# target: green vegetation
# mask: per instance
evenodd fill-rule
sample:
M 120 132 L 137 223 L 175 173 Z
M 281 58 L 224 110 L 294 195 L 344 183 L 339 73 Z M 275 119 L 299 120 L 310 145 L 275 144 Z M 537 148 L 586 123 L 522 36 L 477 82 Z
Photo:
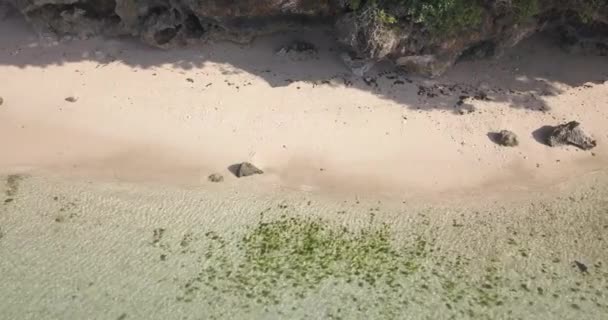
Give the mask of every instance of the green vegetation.
M 409 250 L 398 252 L 392 246 L 388 230 L 385 225 L 372 229 L 365 229 L 355 233 L 345 228 L 332 227 L 326 222 L 319 219 L 284 218 L 270 222 L 260 222 L 254 230 L 243 238 L 240 246 L 244 253 L 244 261 L 236 265 L 226 265 L 219 270 L 214 268 L 204 270 L 209 285 L 213 285 L 220 278 L 229 281 L 225 285 L 247 297 L 256 297 L 260 303 L 269 304 L 278 303 L 281 297 L 277 290 L 279 286 L 291 288 L 296 296 L 304 296 L 306 292 L 319 286 L 326 280 L 335 277 L 359 287 L 370 286 L 380 282 L 388 284 L 393 290 L 399 290 L 399 285 L 396 281 L 396 275 L 408 275 L 419 269 L 417 261 L 426 256 L 427 242 L 420 238 Z M 224 243 L 217 235 L 209 233 L 208 238 Z
M 513 8 L 515 12 L 516 17 L 520 22 L 527 20 L 540 13 L 540 9 L 539 0 L 513 0 Z
M 262 309 L 269 314 L 275 310 L 297 310 L 311 298 L 336 299 L 323 302 L 327 318 L 351 318 L 355 313 L 366 314 L 372 318 L 397 319 L 412 307 L 433 308 L 451 318 L 463 317 L 485 319 L 492 319 L 492 314 L 506 312 L 522 302 L 553 304 L 556 296 L 567 295 L 578 303 L 582 295 L 594 296 L 593 286 L 602 276 L 579 275 L 567 264 L 558 269 L 557 257 L 550 257 L 553 267 L 543 263 L 540 270 L 528 270 L 515 274 L 505 273 L 506 262 L 496 258 L 482 259 L 445 252 L 435 244 L 433 232 L 413 232 L 400 241 L 393 239 L 393 232 L 388 225 L 370 221 L 367 227 L 352 229 L 318 218 L 285 215 L 267 222 L 264 217 L 241 237 L 229 239 L 215 232 L 209 232 L 204 236 L 207 247 L 198 273 L 181 286 L 182 293 L 176 300 L 184 302 L 205 301 L 210 314 L 218 311 L 218 318 L 230 318 L 230 312 L 245 312 Z M 503 257 L 512 263 L 518 260 L 527 260 L 535 253 L 524 243 L 519 243 L 516 231 L 507 244 L 517 247 L 514 255 Z M 579 281 L 581 292 L 572 293 L 564 286 L 546 286 L 557 280 L 569 282 Z M 583 303 L 588 307 L 594 302 L 598 308 L 608 308 L 597 297 Z M 566 270 L 566 274 L 558 274 L 557 270 Z M 421 224 L 427 226 L 430 222 L 425 220 Z
M 377 16 L 378 18 L 383 24 L 388 25 L 392 25 L 398 22 L 397 18 L 391 15 L 386 13 L 385 10 L 381 9 L 379 11 L 378 9 Z
M 473 29 L 481 25 L 484 13 L 484 1 L 480 0 L 349 0 L 349 7 L 353 10 L 361 12 L 372 11 L 378 21 L 387 26 L 395 25 L 399 21 L 407 21 L 422 25 L 434 34 L 449 35 L 463 31 Z M 512 13 L 517 22 L 522 22 L 528 20 L 541 13 L 541 5 L 540 0 L 512 0 L 509 5 Z M 571 5 L 578 13 L 581 19 L 585 23 L 591 22 L 596 12 L 602 8 L 608 6 L 608 0 L 572 0 Z
M 579 17 L 583 23 L 589 23 L 593 21 L 593 18 L 597 11 L 604 7 L 608 7 L 608 0 L 579 0 L 576 4 L 579 9 Z
M 454 33 L 479 26 L 482 22 L 483 14 L 483 9 L 479 1 L 473 0 L 406 0 L 404 5 L 408 6 L 409 14 L 414 20 L 414 22 L 423 24 L 429 27 L 431 31 L 443 33 Z
M 423 25 L 429 29 L 432 33 L 455 33 L 470 28 L 478 27 L 481 24 L 483 15 L 483 8 L 478 0 L 370 0 L 366 2 L 359 0 L 350 0 L 349 6 L 354 10 L 361 10 L 364 8 L 373 8 L 379 21 L 388 25 L 393 25 L 400 19 L 406 19 L 415 23 Z M 398 16 L 391 14 L 397 6 L 405 9 L 405 16 Z
M 349 1 L 348 5 L 351 9 L 356 10 L 360 9 L 363 0 L 349 0 Z

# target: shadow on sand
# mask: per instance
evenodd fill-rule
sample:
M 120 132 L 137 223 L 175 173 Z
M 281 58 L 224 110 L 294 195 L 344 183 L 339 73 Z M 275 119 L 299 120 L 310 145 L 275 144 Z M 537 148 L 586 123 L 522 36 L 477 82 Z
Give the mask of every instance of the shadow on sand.
M 388 63 L 380 63 L 363 78 L 353 76 L 339 58 L 341 49 L 327 30 L 318 29 L 259 38 L 250 45 L 227 43 L 212 45 L 198 45 L 166 51 L 149 47 L 134 39 L 103 39 L 62 41 L 44 45 L 21 18 L 14 16 L 0 22 L 0 65 L 20 67 L 43 67 L 81 61 L 96 61 L 100 67 L 112 63 L 121 63 L 134 67 L 148 69 L 165 68 L 169 65 L 188 73 L 212 63 L 220 66 L 227 79 L 233 74 L 248 73 L 262 79 L 272 87 L 281 87 L 300 82 L 312 83 L 312 85 L 346 86 L 373 93 L 383 98 L 415 110 L 440 110 L 456 114 L 462 113 L 463 99 L 474 99 L 481 95 L 492 101 L 507 103 L 510 107 L 544 112 L 550 109 L 546 98 L 562 93 L 564 87 L 580 87 L 587 83 L 602 83 L 608 79 L 608 60 L 604 57 L 565 53 L 548 37 L 540 35 L 527 40 L 498 58 L 457 63 L 447 74 L 435 79 L 425 79 L 404 73 Z M 293 61 L 276 55 L 277 48 L 296 40 L 311 42 L 319 49 L 316 58 L 304 61 Z M 31 54 L 43 48 L 45 54 Z
M 546 125 L 547 126 L 543 126 L 536 130 L 532 133 L 533 138 L 539 143 L 548 146 L 550 146 L 548 142 L 549 137 L 552 132 L 554 131 L 555 127 Z

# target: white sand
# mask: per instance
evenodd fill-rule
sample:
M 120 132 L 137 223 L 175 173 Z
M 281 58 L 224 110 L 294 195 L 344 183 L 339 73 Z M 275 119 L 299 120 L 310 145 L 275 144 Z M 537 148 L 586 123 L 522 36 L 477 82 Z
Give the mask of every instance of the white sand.
M 0 27 L 0 95 L 6 100 L 0 110 L 1 172 L 41 170 L 133 181 L 170 182 L 192 185 L 204 184 L 206 175 L 217 171 L 229 177 L 228 165 L 249 160 L 269 173 L 257 181 L 303 189 L 337 190 L 360 193 L 431 194 L 509 186 L 513 189 L 546 185 L 578 174 L 604 168 L 607 162 L 607 134 L 608 60 L 603 57 L 568 55 L 541 39 L 530 40 L 500 60 L 461 63 L 443 78 L 393 85 L 396 80 L 378 76 L 378 88 L 369 87 L 361 79 L 351 78 L 339 60 L 337 48 L 320 32 L 297 36 L 310 39 L 321 48 L 318 60 L 294 62 L 274 55 L 274 50 L 296 35 L 259 40 L 250 47 L 220 44 L 164 52 L 121 41 L 88 40 L 46 44 L 39 41 L 18 21 L 8 20 Z M 545 125 L 554 125 L 575 119 L 599 141 L 596 156 L 571 148 L 550 148 L 533 139 L 532 132 Z M 477 112 L 459 116 L 454 107 L 460 93 L 430 98 L 418 95 L 419 85 L 458 84 L 462 87 L 501 89 L 504 93 L 489 93 L 496 101 L 471 101 Z M 486 133 L 508 128 L 518 134 L 522 145 L 516 148 L 502 148 L 491 142 Z M 63 100 L 70 96 L 78 98 L 74 104 Z M 344 86 L 345 76 L 352 86 Z M 546 112 L 533 109 L 545 106 Z

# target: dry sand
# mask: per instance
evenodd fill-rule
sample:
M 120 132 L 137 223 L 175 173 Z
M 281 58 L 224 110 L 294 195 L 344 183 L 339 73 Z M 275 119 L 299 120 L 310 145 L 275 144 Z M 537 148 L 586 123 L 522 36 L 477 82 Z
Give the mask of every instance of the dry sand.
M 0 206 L 0 313 L 9 319 L 80 319 L 345 318 L 446 319 L 450 318 L 515 319 L 599 319 L 608 312 L 607 238 L 608 100 L 608 58 L 564 53 L 545 37 L 528 40 L 499 59 L 461 62 L 443 77 L 433 80 L 414 78 L 381 64 L 364 79 L 352 76 L 339 60 L 339 48 L 320 30 L 261 39 L 249 46 L 221 43 L 170 51 L 153 50 L 128 40 L 40 40 L 18 19 L 0 21 L 0 173 L 6 181 Z M 569 147 L 551 148 L 539 141 L 538 128 L 577 119 L 599 144 L 592 152 Z M 275 50 L 294 39 L 307 40 L 320 47 L 318 56 L 301 60 L 276 56 Z M 227 166 L 246 160 L 262 168 L 266 174 L 237 180 Z M 508 128 L 519 136 L 519 147 L 498 147 L 487 134 Z M 220 185 L 207 182 L 207 175 L 217 172 L 226 178 Z M 489 100 L 472 98 L 480 92 L 487 93 Z M 458 105 L 461 96 L 471 96 Z
M 502 59 L 460 63 L 447 76 L 431 81 L 375 70 L 370 73 L 378 86 L 350 76 L 339 60 L 337 47 L 320 31 L 297 35 L 312 40 L 320 49 L 318 59 L 294 61 L 276 56 L 273 52 L 296 35 L 263 39 L 247 47 L 225 43 L 166 52 L 138 46 L 131 41 L 77 40 L 58 43 L 42 43 L 19 22 L 3 21 L 0 38 L 0 84 L 4 103 L 0 110 L 0 144 L 3 148 L 0 169 L 9 173 L 15 170 L 94 175 L 117 180 L 167 182 L 195 185 L 206 181 L 206 176 L 216 171 L 230 177 L 227 167 L 235 162 L 250 161 L 268 172 L 258 183 L 283 185 L 306 190 L 338 190 L 363 193 L 425 194 L 494 187 L 527 188 L 532 185 L 544 185 L 585 172 L 603 168 L 607 161 L 607 134 L 608 60 L 604 57 L 569 55 L 542 39 L 528 41 Z M 554 125 L 575 119 L 600 142 L 593 154 L 570 148 L 549 148 L 535 139 L 532 132 L 546 125 Z M 502 148 L 493 143 L 486 134 L 504 129 L 514 131 L 522 141 L 518 148 Z M 466 100 L 463 108 L 476 108 L 474 113 L 460 115 L 455 107 L 464 90 L 473 97 L 481 89 L 495 101 Z M 73 96 L 77 102 L 64 101 Z

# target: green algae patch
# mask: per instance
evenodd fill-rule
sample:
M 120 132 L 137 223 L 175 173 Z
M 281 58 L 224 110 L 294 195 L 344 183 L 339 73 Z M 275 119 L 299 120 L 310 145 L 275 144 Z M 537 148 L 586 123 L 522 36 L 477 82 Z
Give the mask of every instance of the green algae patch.
M 5 195 L 8 197 L 13 197 L 17 195 L 19 188 L 20 181 L 24 178 L 21 175 L 13 174 L 6 177 L 6 188 Z
M 355 228 L 313 217 L 283 215 L 278 218 L 266 220 L 263 215 L 258 223 L 236 238 L 208 231 L 204 238 L 205 248 L 200 272 L 185 283 L 177 300 L 184 302 L 206 301 L 209 313 L 221 318 L 248 314 L 254 318 L 270 316 L 291 316 L 305 312 L 306 316 L 329 318 L 356 318 L 362 314 L 373 318 L 396 319 L 405 312 L 417 312 L 427 314 L 431 309 L 448 318 L 472 317 L 491 320 L 495 314 L 505 312 L 524 303 L 527 309 L 548 308 L 555 303 L 555 296 L 566 296 L 581 305 L 580 297 L 589 297 L 594 284 L 606 282 L 605 273 L 592 276 L 572 272 L 570 266 L 544 264 L 533 266 L 526 263 L 532 253 L 528 247 L 518 245 L 514 239 L 507 247 L 515 247 L 512 254 L 499 258 L 481 259 L 474 253 L 444 252 L 435 240 L 437 235 L 423 222 L 400 231 L 408 234 L 396 240 L 391 226 L 371 220 L 367 226 Z M 585 307 L 570 310 L 583 312 L 592 305 L 608 311 L 608 305 L 602 302 L 604 293 L 584 301 Z M 571 291 L 568 286 L 575 281 L 581 285 L 576 288 L 584 291 Z M 525 266 L 522 270 L 507 268 L 509 264 Z
M 415 240 L 415 244 L 408 248 L 398 248 L 393 245 L 389 226 L 381 224 L 354 231 L 344 226 L 337 226 L 321 219 L 283 216 L 275 221 L 261 221 L 237 242 L 239 255 L 233 256 L 226 255 L 228 241 L 213 232 L 206 234 L 209 244 L 205 256 L 210 264 L 204 268 L 200 274 L 185 285 L 184 295 L 177 300 L 191 301 L 193 292 L 200 290 L 199 284 L 234 294 L 262 305 L 276 305 L 281 303 L 286 294 L 295 299 L 303 299 L 312 294 L 323 286 L 344 286 L 364 290 L 381 285 L 383 292 L 395 293 L 403 289 L 398 279 L 416 273 L 421 267 L 418 262 L 427 255 L 427 242 L 420 238 Z
M 13 175 L 8 175 L 6 178 L 6 182 L 5 195 L 6 197 L 3 202 L 4 204 L 8 204 L 14 201 L 17 194 L 19 190 L 19 185 L 21 181 L 23 178 L 23 176 L 16 174 L 11 174 Z
M 340 278 L 348 283 L 352 282 L 359 286 L 371 286 L 380 282 L 391 284 L 396 288 L 395 273 L 406 275 L 415 272 L 418 266 L 412 258 L 420 253 L 414 250 L 398 252 L 392 245 L 387 225 L 350 232 L 346 227 L 335 227 L 319 219 L 283 218 L 277 221 L 260 223 L 254 231 L 243 239 L 242 248 L 245 253 L 245 269 L 237 270 L 252 275 L 252 283 L 242 289 L 251 288 L 254 295 L 259 293 L 273 299 L 272 294 L 265 294 L 266 291 L 270 291 L 276 279 L 293 288 L 314 288 L 329 278 Z M 423 241 L 420 247 L 425 247 Z

